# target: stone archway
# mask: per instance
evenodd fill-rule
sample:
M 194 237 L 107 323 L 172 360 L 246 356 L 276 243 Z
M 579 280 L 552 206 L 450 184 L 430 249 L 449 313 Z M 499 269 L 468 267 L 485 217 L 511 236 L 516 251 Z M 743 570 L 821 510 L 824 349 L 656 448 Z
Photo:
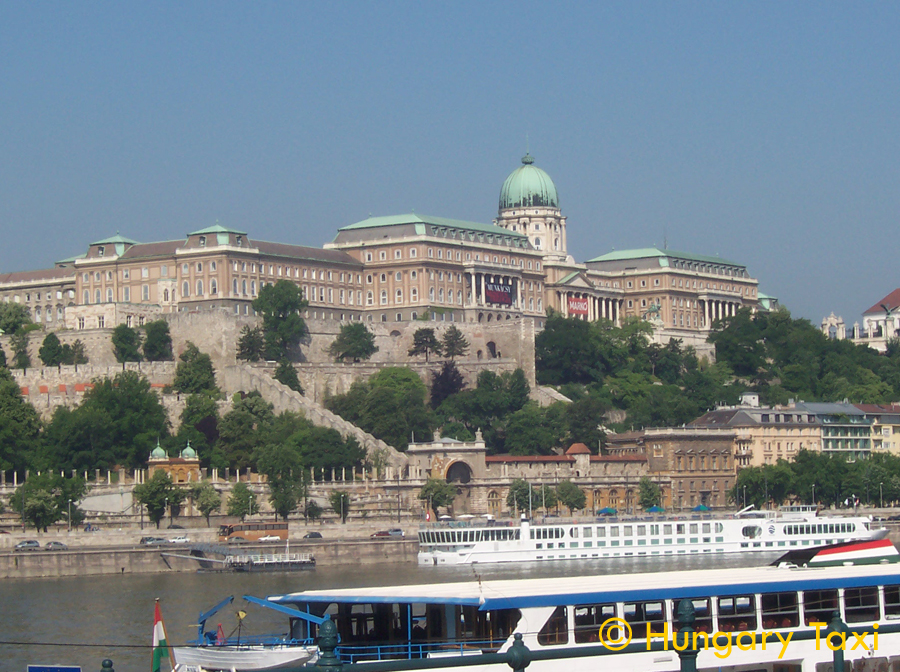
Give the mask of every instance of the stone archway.
M 473 473 L 472 469 L 469 465 L 462 461 L 456 461 L 449 466 L 446 473 L 446 479 L 448 483 L 467 484 L 471 481 Z

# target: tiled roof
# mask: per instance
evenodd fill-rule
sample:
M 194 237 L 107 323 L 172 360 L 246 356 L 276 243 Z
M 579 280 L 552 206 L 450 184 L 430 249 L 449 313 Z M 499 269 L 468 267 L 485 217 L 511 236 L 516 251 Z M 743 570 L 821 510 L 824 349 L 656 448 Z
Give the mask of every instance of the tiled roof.
M 586 454 L 590 454 L 591 452 L 587 445 L 583 443 L 573 443 L 566 451 L 566 455 Z
M 372 217 L 341 228 L 338 231 L 343 231 L 403 225 L 408 224 L 422 224 L 451 229 L 460 229 L 516 238 L 528 238 L 525 234 L 515 232 L 493 225 L 446 218 L 429 216 L 411 213 L 409 214 Z
M 530 462 L 537 463 L 570 462 L 574 462 L 574 457 L 564 455 L 536 456 L 523 456 L 502 454 L 504 455 L 493 455 L 484 457 L 487 463 L 526 463 Z
M 875 304 L 863 312 L 863 315 L 877 314 L 884 317 L 886 313 L 884 306 L 886 306 L 892 311 L 900 307 L 900 289 L 896 289 L 890 293 Z
M 264 254 L 294 258 L 354 265 L 361 268 L 363 263 L 346 253 L 341 251 L 287 244 L 253 240 L 249 244 Z
M 121 255 L 121 259 L 130 259 L 163 256 L 175 256 L 176 250 L 184 246 L 185 240 L 173 240 L 157 242 L 136 244 L 131 246 Z
M 671 258 L 706 263 L 719 264 L 723 264 L 743 267 L 744 266 L 717 256 L 708 256 L 679 252 L 667 249 L 663 250 L 655 248 L 644 248 L 614 251 L 589 260 L 587 262 L 619 261 L 646 258 Z
M 39 270 L 15 272 L 0 274 L 0 284 L 11 283 L 19 283 L 49 280 L 60 280 L 68 278 L 74 278 L 76 272 L 71 268 L 52 268 Z

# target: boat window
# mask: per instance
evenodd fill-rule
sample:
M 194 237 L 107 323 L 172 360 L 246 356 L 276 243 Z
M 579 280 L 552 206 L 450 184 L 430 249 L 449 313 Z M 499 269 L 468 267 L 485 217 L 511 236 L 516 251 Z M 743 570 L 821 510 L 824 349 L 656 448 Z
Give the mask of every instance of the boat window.
M 709 598 L 690 598 L 695 611 L 695 622 L 694 627 L 695 631 L 700 632 L 710 633 L 714 632 L 712 625 L 712 615 Z M 670 607 L 672 615 L 673 625 L 673 632 L 677 631 L 679 627 L 677 610 L 682 598 L 670 600 Z
M 539 632 L 537 638 L 539 644 L 545 646 L 549 645 L 568 644 L 568 630 L 567 607 L 563 606 L 558 606 Z
M 646 525 L 638 525 L 637 528 L 637 536 L 646 536 Z
M 653 536 L 659 536 L 660 525 L 656 524 L 651 524 L 650 527 L 650 535 Z
M 696 523 L 691 523 L 690 526 L 690 533 L 693 534 L 697 534 L 698 532 L 698 524 Z
M 663 602 L 660 601 L 625 603 L 623 607 L 623 618 L 631 627 L 635 639 L 645 639 L 647 635 L 647 628 L 650 627 L 652 633 L 663 633 L 666 619 Z
M 864 587 L 860 588 L 848 588 L 844 590 L 845 613 L 845 622 L 852 623 L 866 622 L 870 623 L 879 620 L 878 592 L 876 587 Z
M 885 586 L 884 587 L 884 612 L 886 617 L 900 617 L 900 586 L 896 585 Z
M 832 614 L 838 607 L 838 592 L 835 588 L 834 590 L 804 591 L 804 621 L 807 626 L 814 622 L 823 623 L 830 623 Z
M 591 538 L 592 536 L 593 528 L 591 527 L 585 527 L 583 528 L 582 529 L 584 538 Z
M 745 538 L 755 539 L 762 535 L 762 531 L 761 527 L 757 526 L 746 526 L 742 529 L 742 533 Z
M 616 526 L 611 526 L 609 529 L 609 536 L 612 537 L 618 537 L 619 535 L 619 528 Z
M 676 534 L 682 535 L 685 534 L 685 530 L 686 528 L 685 524 L 681 523 L 679 523 L 675 525 L 676 530 Z
M 606 528 L 604 527 L 598 527 L 597 530 L 597 536 L 598 538 L 602 538 L 606 536 Z
M 755 595 L 737 595 L 717 598 L 718 602 L 718 629 L 724 632 L 748 630 L 756 630 L 757 624 L 755 605 Z
M 761 595 L 761 612 L 764 629 L 797 627 L 799 623 L 799 612 L 796 592 L 786 592 L 784 593 L 766 593 Z
M 722 523 L 720 522 L 716 522 L 715 525 L 715 532 L 717 533 L 721 533 L 724 531 L 724 527 Z
M 633 526 L 629 525 L 625 525 L 624 527 L 623 525 L 623 536 L 633 536 Z
M 616 616 L 615 604 L 582 605 L 574 606 L 574 638 L 576 643 L 599 642 L 599 629 L 606 620 Z M 616 640 L 620 637 L 619 628 L 610 628 L 603 634 L 606 640 Z
M 703 523 L 702 526 L 702 533 L 709 534 L 711 531 L 711 527 L 710 523 Z
M 663 534 L 666 535 L 671 535 L 672 533 L 672 525 L 670 524 L 665 524 L 663 527 Z
M 575 527 L 571 527 L 569 531 L 570 537 L 574 539 L 575 539 L 579 538 L 579 528 Z

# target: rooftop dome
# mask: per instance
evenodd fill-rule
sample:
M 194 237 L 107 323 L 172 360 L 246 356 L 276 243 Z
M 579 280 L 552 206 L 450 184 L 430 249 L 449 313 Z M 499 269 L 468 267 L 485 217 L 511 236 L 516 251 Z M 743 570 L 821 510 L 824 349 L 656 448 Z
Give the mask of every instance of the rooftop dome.
M 556 188 L 552 180 L 546 172 L 533 165 L 535 159 L 527 153 L 522 159 L 522 165 L 511 173 L 505 181 L 501 189 L 499 205 L 500 210 L 511 208 L 541 206 L 559 208 L 559 201 Z
M 197 456 L 196 451 L 191 447 L 189 439 L 186 446 L 181 452 L 181 458 L 186 459 L 195 459 Z
M 166 459 L 167 455 L 164 449 L 162 449 L 158 440 L 156 446 L 151 453 L 150 458 L 155 460 L 162 459 Z

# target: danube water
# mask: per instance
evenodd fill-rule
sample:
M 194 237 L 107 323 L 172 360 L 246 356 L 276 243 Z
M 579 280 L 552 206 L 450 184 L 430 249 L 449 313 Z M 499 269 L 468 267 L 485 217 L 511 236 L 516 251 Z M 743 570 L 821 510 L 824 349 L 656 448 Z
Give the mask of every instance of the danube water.
M 411 564 L 334 567 L 319 567 L 312 571 L 258 574 L 228 573 L 175 573 L 144 575 L 118 575 L 78 578 L 7 580 L 0 583 L 0 671 L 25 672 L 28 664 L 61 664 L 81 666 L 85 672 L 100 672 L 103 659 L 111 658 L 116 672 L 146 672 L 150 665 L 154 598 L 159 598 L 170 644 L 179 645 L 197 636 L 197 615 L 232 594 L 236 601 L 213 617 L 207 628 L 221 623 L 226 635 L 231 634 L 237 623 L 235 613 L 239 608 L 248 612 L 242 630 L 251 634 L 286 632 L 287 617 L 246 603 L 240 597 L 247 594 L 259 597 L 312 589 L 405 584 L 422 584 L 472 580 L 477 576 L 484 579 L 538 578 L 560 576 L 584 576 L 586 588 L 593 579 L 629 573 L 691 569 L 758 566 L 772 561 L 775 556 L 732 554 L 713 557 L 633 558 L 443 567 L 420 567 Z

